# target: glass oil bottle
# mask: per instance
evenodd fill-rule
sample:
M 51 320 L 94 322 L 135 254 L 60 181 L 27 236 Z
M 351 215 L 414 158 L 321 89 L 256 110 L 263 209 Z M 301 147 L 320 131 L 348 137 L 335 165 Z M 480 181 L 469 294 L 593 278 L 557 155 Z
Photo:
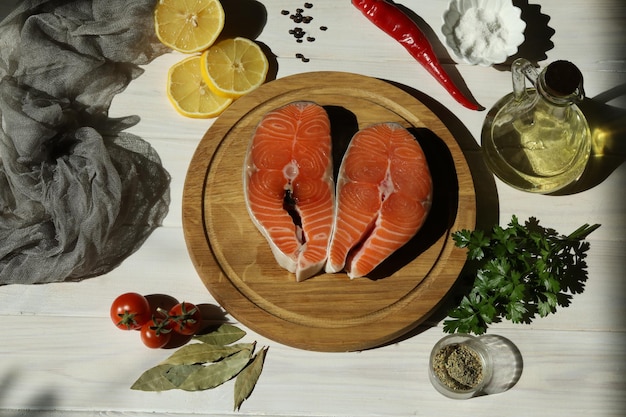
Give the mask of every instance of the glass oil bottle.
M 591 143 L 589 126 L 585 117 L 576 104 L 584 98 L 582 75 L 575 65 L 567 61 L 555 61 L 538 74 L 530 62 L 520 57 L 512 63 L 513 92 L 499 100 L 489 112 L 482 128 L 482 148 L 486 164 L 496 176 L 509 185 L 521 190 L 538 193 L 552 193 L 576 181 L 583 173 L 590 155 Z M 526 80 L 530 81 L 532 87 L 526 88 Z

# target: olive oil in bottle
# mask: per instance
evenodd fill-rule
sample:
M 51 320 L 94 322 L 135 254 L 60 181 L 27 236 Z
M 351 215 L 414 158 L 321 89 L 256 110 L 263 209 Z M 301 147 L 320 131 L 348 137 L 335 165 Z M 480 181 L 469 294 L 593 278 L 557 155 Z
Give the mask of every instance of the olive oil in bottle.
M 530 63 L 522 58 L 513 63 L 512 71 L 514 91 L 500 100 L 488 113 L 482 130 L 482 145 L 485 161 L 494 174 L 506 183 L 521 190 L 540 193 L 554 192 L 577 180 L 585 169 L 590 153 L 590 132 L 586 119 L 575 103 L 583 98 L 582 76 L 574 65 L 566 61 L 555 61 L 538 75 Z M 534 84 L 534 88 L 526 88 L 524 79 L 528 79 Z

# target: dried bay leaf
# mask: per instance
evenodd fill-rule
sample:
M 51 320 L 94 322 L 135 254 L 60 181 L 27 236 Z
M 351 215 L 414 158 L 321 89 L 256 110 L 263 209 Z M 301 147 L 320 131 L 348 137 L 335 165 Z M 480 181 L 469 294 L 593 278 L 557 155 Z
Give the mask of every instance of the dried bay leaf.
M 146 371 L 131 387 L 130 389 L 148 391 L 162 391 L 176 389 L 192 374 L 205 366 L 200 364 L 186 365 L 181 365 L 161 364 Z
M 201 343 L 193 343 L 182 347 L 161 363 L 163 364 L 176 365 L 189 365 L 202 363 L 215 362 L 238 352 L 244 349 L 250 350 L 252 348 L 239 345 L 231 346 L 216 345 Z
M 251 363 L 240 372 L 237 376 L 234 389 L 234 402 L 235 400 L 234 410 L 236 411 L 240 409 L 241 405 L 251 394 L 261 374 L 263 367 L 266 354 L 268 347 L 264 347 L 258 354 L 257 353 Z
M 198 364 L 193 364 L 191 365 L 179 365 L 173 366 L 164 373 L 165 378 L 167 379 L 177 388 L 192 374 L 205 366 Z
M 254 355 L 257 342 L 232 344 L 247 334 L 233 325 L 223 324 L 211 333 L 193 338 L 203 343 L 193 343 L 180 348 L 161 363 L 143 373 L 137 381 L 130 388 L 134 390 L 153 391 L 163 391 L 175 389 L 190 391 L 204 390 L 214 388 L 236 377 L 235 386 L 235 410 L 239 409 L 241 405 L 252 393 L 262 370 L 267 348 Z
M 178 388 L 188 391 L 194 391 L 210 389 L 218 386 L 231 379 L 238 374 L 249 363 L 251 355 L 251 351 L 247 350 L 242 350 L 214 364 L 202 367 L 190 375 Z
M 227 345 L 235 342 L 239 340 L 245 336 L 246 332 L 240 329 L 235 326 L 228 324 L 222 324 L 216 330 L 204 335 L 196 336 L 195 339 L 207 344 L 216 345 Z
M 130 388 L 134 390 L 149 391 L 164 391 L 178 388 L 164 375 L 172 368 L 172 365 L 159 365 L 144 372 Z
M 256 346 L 256 342 L 252 342 L 254 343 L 243 343 L 232 345 L 231 346 L 240 350 L 245 350 L 249 351 L 250 357 L 253 354 Z

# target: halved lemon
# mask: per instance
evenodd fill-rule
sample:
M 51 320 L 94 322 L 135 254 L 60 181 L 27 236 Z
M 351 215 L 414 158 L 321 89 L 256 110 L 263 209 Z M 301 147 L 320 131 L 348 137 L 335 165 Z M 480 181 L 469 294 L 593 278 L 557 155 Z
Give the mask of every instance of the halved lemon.
M 231 98 L 237 98 L 252 91 L 264 83 L 269 67 L 267 57 L 260 47 L 254 41 L 241 37 L 237 37 L 217 42 L 202 54 L 202 75 L 206 83 L 216 95 Z
M 179 52 L 188 53 L 203 51 L 213 44 L 223 29 L 225 21 L 225 13 L 219 0 L 159 0 L 155 8 L 154 14 L 155 28 L 157 36 L 162 43 Z
M 181 61 L 171 67 L 168 73 L 167 88 L 167 95 L 170 101 L 177 111 L 182 115 L 193 118 L 209 118 L 218 116 L 232 103 L 232 99 L 215 95 L 205 83 L 201 74 L 201 55 L 195 55 Z

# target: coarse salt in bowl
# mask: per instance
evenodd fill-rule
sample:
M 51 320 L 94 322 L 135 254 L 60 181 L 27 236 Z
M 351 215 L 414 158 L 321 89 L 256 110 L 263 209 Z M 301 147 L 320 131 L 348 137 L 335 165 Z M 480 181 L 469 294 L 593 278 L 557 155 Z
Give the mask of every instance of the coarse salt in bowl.
M 508 57 L 514 55 L 524 40 L 524 31 L 527 25 L 521 18 L 521 10 L 512 4 L 512 0 L 452 0 L 444 13 L 442 30 L 448 46 L 458 58 L 472 65 L 488 66 L 506 61 Z

